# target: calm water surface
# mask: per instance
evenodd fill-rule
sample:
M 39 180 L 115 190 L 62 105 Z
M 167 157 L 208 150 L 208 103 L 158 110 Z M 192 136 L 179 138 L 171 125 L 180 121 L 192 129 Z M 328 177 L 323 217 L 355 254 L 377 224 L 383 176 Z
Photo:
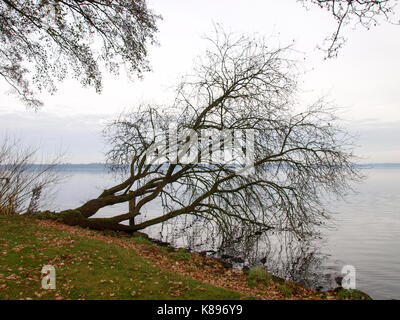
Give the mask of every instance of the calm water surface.
M 348 196 L 345 201 L 332 201 L 327 205 L 333 212 L 334 230 L 323 230 L 326 240 L 318 244 L 320 253 L 327 257 L 322 263 L 323 272 L 315 275 L 317 282 L 324 282 L 322 278 L 329 276 L 331 286 L 335 286 L 332 282 L 335 276 L 340 275 L 341 269 L 344 265 L 353 265 L 356 269 L 356 282 L 357 288 L 366 292 L 375 299 L 400 299 L 400 167 L 383 167 L 364 168 L 362 172 L 368 177 L 361 183 L 356 185 L 357 194 Z M 67 177 L 61 186 L 54 200 L 55 208 L 59 210 L 77 207 L 85 201 L 98 195 L 101 190 L 113 183 L 113 178 L 102 170 L 72 169 L 66 172 Z M 127 213 L 127 204 L 120 204 L 102 210 L 95 216 L 111 216 L 117 213 Z M 144 216 L 151 216 L 160 212 L 159 206 L 156 204 L 145 209 Z M 153 228 L 150 232 L 153 236 L 157 236 L 157 229 Z

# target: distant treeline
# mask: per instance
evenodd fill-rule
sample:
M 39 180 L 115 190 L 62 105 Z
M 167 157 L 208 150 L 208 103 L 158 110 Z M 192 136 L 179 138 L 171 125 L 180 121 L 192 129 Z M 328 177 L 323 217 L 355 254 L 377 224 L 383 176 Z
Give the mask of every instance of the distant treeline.
M 59 164 L 54 166 L 54 169 L 58 171 L 107 171 L 111 168 L 108 164 L 102 163 L 78 164 L 73 164 L 67 163 L 65 164 Z M 391 168 L 396 169 L 400 169 L 400 163 L 372 163 L 370 164 L 357 164 L 356 167 L 362 169 L 371 169 L 375 168 L 389 169 Z M 42 169 L 44 167 L 49 166 L 45 164 L 26 164 L 27 169 L 36 170 Z M 0 171 L 8 170 L 13 165 L 0 165 Z
M 53 169 L 59 171 L 102 171 L 107 170 L 107 165 L 105 164 L 100 163 L 80 164 L 70 164 L 66 163 L 68 164 L 58 164 L 53 166 Z M 50 165 L 44 164 L 26 164 L 25 167 L 29 170 L 39 170 L 49 166 Z M 6 164 L 4 165 L 0 165 L 0 171 L 5 171 L 9 169 L 14 167 L 14 165 L 10 164 Z

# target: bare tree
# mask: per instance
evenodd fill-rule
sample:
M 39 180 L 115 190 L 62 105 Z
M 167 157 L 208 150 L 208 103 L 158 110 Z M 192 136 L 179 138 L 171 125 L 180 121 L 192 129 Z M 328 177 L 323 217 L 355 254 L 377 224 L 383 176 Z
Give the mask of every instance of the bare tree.
M 322 48 L 326 53 L 328 58 L 337 57 L 338 52 L 345 42 L 345 38 L 342 34 L 345 27 L 349 25 L 355 26 L 359 25 L 367 29 L 377 25 L 381 21 L 398 24 L 399 20 L 396 21 L 394 16 L 395 12 L 395 8 L 397 4 L 398 0 L 297 0 L 305 4 L 310 3 L 317 5 L 321 8 L 329 11 L 337 22 L 338 26 L 331 36 L 326 38 Z
M 118 0 L 114 1 L 104 0 L 97 1 L 89 0 L 0 0 L 0 74 L 17 92 L 23 101 L 29 106 L 37 108 L 43 103 L 36 98 L 35 89 L 45 89 L 53 93 L 56 89 L 55 82 L 64 79 L 68 72 L 81 81 L 82 85 L 95 87 L 97 92 L 101 92 L 102 84 L 102 74 L 100 63 L 109 71 L 117 74 L 122 65 L 126 65 L 128 74 L 139 74 L 150 69 L 147 60 L 147 45 L 154 42 L 153 36 L 157 29 L 155 23 L 159 17 L 148 9 L 144 0 Z
M 358 178 L 352 162 L 351 145 L 346 133 L 341 130 L 332 111 L 320 100 L 303 112 L 294 113 L 296 87 L 294 62 L 289 59 L 291 48 L 272 49 L 261 39 L 235 35 L 217 31 L 216 37 L 209 40 L 212 46 L 195 66 L 193 75 L 186 77 L 177 89 L 177 97 L 173 106 L 164 110 L 159 106 L 143 106 L 137 111 L 121 115 L 104 130 L 112 147 L 107 156 L 111 168 L 122 174 L 123 179 L 121 183 L 103 191 L 98 197 L 73 210 L 67 210 L 59 215 L 65 222 L 100 229 L 135 231 L 182 216 L 191 216 L 213 223 L 222 232 L 228 233 L 239 224 L 257 228 L 260 232 L 268 230 L 285 231 L 301 235 L 310 232 L 314 226 L 322 224 L 328 216 L 320 200 L 325 191 L 339 195 L 346 191 L 349 179 Z M 89 218 L 103 207 L 128 201 L 132 204 L 129 212 L 110 218 Z M 162 199 L 162 211 L 159 216 L 146 219 L 140 215 L 144 206 L 157 199 Z M 130 220 L 130 226 L 121 223 Z
M 59 162 L 60 158 L 56 157 L 47 164 L 39 164 L 37 158 L 38 150 L 21 146 L 21 141 L 6 136 L 2 140 L 0 147 L 0 215 L 11 215 L 25 213 L 33 214 L 37 212 L 41 209 L 41 204 L 46 197 L 60 180 L 60 177 L 54 169 Z

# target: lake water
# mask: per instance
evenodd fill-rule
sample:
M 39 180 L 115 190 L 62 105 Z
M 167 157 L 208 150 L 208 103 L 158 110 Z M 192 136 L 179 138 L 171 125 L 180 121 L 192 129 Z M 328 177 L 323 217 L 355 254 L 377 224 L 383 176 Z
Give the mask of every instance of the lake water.
M 321 259 L 316 259 L 317 255 L 313 253 L 307 257 L 312 256 L 311 263 L 318 264 L 318 271 L 304 274 L 308 274 L 325 289 L 335 286 L 334 277 L 341 274 L 341 270 L 344 265 L 351 265 L 355 267 L 357 289 L 363 290 L 375 299 L 400 299 L 400 166 L 376 166 L 361 170 L 366 177 L 363 182 L 356 185 L 357 194 L 350 195 L 344 200 L 332 201 L 327 205 L 330 210 L 334 212 L 332 216 L 335 227 L 329 230 L 323 230 L 323 239 L 316 243 L 317 254 Z M 77 207 L 86 200 L 97 196 L 101 190 L 113 184 L 113 178 L 100 169 L 91 169 L 87 167 L 73 167 L 65 171 L 66 177 L 54 199 L 54 208 L 59 210 Z M 117 213 L 127 213 L 127 204 L 122 204 L 102 209 L 96 216 L 111 216 Z M 151 216 L 161 212 L 157 203 L 145 210 L 143 216 Z M 148 231 L 153 237 L 159 237 L 158 227 L 153 228 Z M 308 252 L 308 248 L 301 248 L 301 253 Z

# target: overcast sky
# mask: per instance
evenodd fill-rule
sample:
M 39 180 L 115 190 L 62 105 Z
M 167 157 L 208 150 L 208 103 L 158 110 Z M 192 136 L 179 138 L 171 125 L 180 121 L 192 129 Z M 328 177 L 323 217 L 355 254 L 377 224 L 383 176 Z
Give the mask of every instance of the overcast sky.
M 189 72 L 194 58 L 204 50 L 207 44 L 201 37 L 213 30 L 213 23 L 221 23 L 226 29 L 238 32 L 256 33 L 270 37 L 273 46 L 290 44 L 294 40 L 297 51 L 296 58 L 300 60 L 304 73 L 301 77 L 299 100 L 306 102 L 324 95 L 341 108 L 341 116 L 349 130 L 359 136 L 357 154 L 363 157 L 363 163 L 382 162 L 400 162 L 400 26 L 384 24 L 369 31 L 360 28 L 346 30 L 348 42 L 336 59 L 324 61 L 324 53 L 315 48 L 334 30 L 336 24 L 328 13 L 316 8 L 306 10 L 297 0 L 249 0 L 245 1 L 221 0 L 151 0 L 148 5 L 164 18 L 159 22 L 158 47 L 151 47 L 149 58 L 153 71 L 145 75 L 144 80 L 129 81 L 123 74 L 119 77 L 105 76 L 103 93 L 99 95 L 92 89 L 82 89 L 77 81 L 67 80 L 60 84 L 58 92 L 53 96 L 42 94 L 45 106 L 37 112 L 28 109 L 13 96 L 8 93 L 9 87 L 0 79 L 0 134 L 7 133 L 19 136 L 28 143 L 42 147 L 46 153 L 62 149 L 66 151 L 66 161 L 74 163 L 102 162 L 105 149 L 100 133 L 105 122 L 122 111 L 133 108 L 141 102 L 155 102 L 161 104 L 171 98 L 173 85 L 185 74 Z

